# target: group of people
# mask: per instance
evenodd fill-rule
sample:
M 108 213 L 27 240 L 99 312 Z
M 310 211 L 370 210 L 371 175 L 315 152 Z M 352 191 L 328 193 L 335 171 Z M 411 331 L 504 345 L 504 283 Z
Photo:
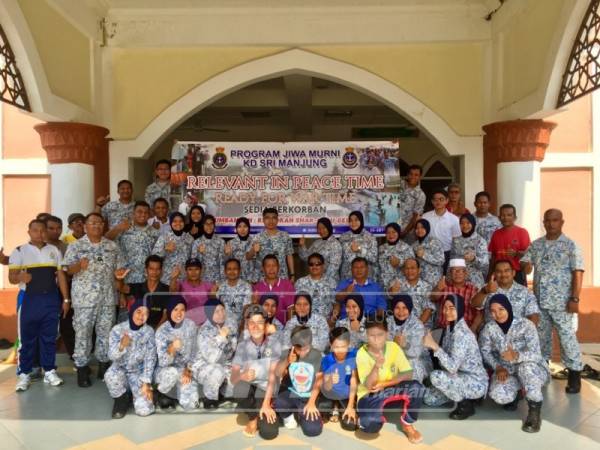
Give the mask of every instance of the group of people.
M 159 161 L 156 166 L 157 181 L 146 189 L 145 201 L 133 201 L 132 183 L 125 179 L 118 184 L 119 199 L 98 198 L 96 212 L 68 216 L 69 234 L 61 240 L 62 219 L 43 213 L 28 224 L 29 242 L 17 247 L 8 258 L 10 282 L 19 285 L 19 341 L 16 391 L 25 391 L 43 369 L 44 384 L 61 386 L 55 363 L 58 331 L 75 365 L 79 387 L 90 387 L 92 350 L 98 365 L 96 377 L 104 381 L 114 402 L 112 417 L 124 417 L 132 401 L 137 415 L 146 416 L 159 409 L 215 409 L 229 400 L 249 416 L 244 435 L 276 438 L 280 421 L 289 429 L 299 425 L 307 436 L 320 435 L 324 419 L 340 423 L 344 429 L 376 433 L 384 423 L 383 409 L 399 409 L 402 429 L 411 443 L 423 440 L 415 425 L 421 405 L 437 406 L 455 402 L 450 418 L 460 420 L 470 417 L 486 394 L 505 409 L 514 410 L 524 397 L 530 409 L 522 430 L 538 432 L 544 385 L 550 381 L 548 364 L 552 350 L 552 328 L 558 332 L 562 361 L 568 371 L 567 393 L 578 393 L 583 365 L 575 331 L 583 269 L 581 250 L 561 232 L 564 221 L 560 211 L 553 209 L 544 212 L 545 235 L 531 243 L 527 231 L 515 225 L 516 211 L 513 205 L 501 205 L 499 218 L 489 213 L 490 197 L 486 192 L 477 193 L 473 215 L 461 203 L 459 185 L 432 193 L 432 210 L 423 214 L 425 195 L 419 186 L 421 167 L 412 165 L 400 188 L 400 221 L 386 225 L 383 244 L 366 229 L 361 211 L 350 212 L 347 231 L 336 237 L 329 218 L 316 221 L 317 240 L 299 239 L 296 262 L 292 238 L 278 227 L 278 209 L 265 207 L 262 215 L 263 231 L 253 234 L 247 217 L 236 220 L 236 236 L 226 241 L 215 233 L 216 219 L 196 204 L 186 215 L 169 210 L 169 161 Z M 297 261 L 307 262 L 307 276 L 296 277 Z M 534 271 L 533 292 L 526 287 L 526 275 Z

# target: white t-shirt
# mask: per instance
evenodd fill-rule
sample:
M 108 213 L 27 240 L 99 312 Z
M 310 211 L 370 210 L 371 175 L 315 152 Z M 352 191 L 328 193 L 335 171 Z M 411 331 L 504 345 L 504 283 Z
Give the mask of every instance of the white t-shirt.
M 431 229 L 430 235 L 436 238 L 442 242 L 444 251 L 451 251 L 452 239 L 455 237 L 461 236 L 461 232 L 458 217 L 446 210 L 442 216 L 436 214 L 434 209 L 423 214 L 422 218 L 427 220 L 430 223 Z

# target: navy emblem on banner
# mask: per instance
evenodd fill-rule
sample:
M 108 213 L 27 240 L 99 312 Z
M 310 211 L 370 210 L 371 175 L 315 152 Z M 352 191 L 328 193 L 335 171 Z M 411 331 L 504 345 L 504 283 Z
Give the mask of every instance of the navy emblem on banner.
M 215 149 L 215 153 L 212 158 L 212 166 L 216 169 L 223 169 L 228 166 L 227 154 L 226 156 L 224 147 L 218 147 Z
M 351 169 L 356 167 L 358 163 L 358 159 L 353 147 L 346 147 L 345 152 L 342 159 L 342 164 L 344 168 Z

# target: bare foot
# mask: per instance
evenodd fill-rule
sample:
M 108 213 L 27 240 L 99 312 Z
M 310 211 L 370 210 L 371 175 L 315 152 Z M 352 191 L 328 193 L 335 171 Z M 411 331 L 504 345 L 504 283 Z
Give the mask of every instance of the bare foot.
M 415 444 L 417 444 L 423 441 L 423 438 L 420 432 L 413 427 L 415 426 L 402 424 L 402 430 L 407 437 L 410 443 Z
M 243 431 L 243 434 L 247 437 L 255 437 L 257 432 L 257 426 L 258 422 L 256 418 L 253 420 L 249 421 Z

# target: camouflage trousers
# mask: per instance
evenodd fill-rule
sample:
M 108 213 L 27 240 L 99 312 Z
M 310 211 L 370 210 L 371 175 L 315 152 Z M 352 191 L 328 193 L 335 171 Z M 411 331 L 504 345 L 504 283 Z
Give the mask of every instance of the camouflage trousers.
M 83 367 L 88 365 L 93 345 L 92 338 L 94 329 L 96 334 L 95 349 L 95 357 L 100 362 L 108 362 L 109 335 L 112 328 L 115 323 L 116 315 L 116 310 L 114 305 L 107 306 L 98 305 L 91 307 L 74 307 L 73 326 L 75 333 L 75 343 L 73 357 L 76 367 Z
M 503 405 L 512 402 L 516 397 L 522 387 L 525 391 L 527 399 L 535 402 L 539 402 L 543 401 L 542 387 L 548 382 L 549 378 L 548 371 L 536 363 L 525 362 L 518 364 L 516 373 L 509 376 L 507 380 L 503 382 L 498 381 L 495 375 L 492 376 L 488 394 L 496 403 Z
M 158 368 L 155 375 L 155 380 L 158 385 L 158 391 L 164 394 L 169 394 L 172 390 L 176 389 L 176 396 L 179 403 L 185 410 L 197 409 L 199 400 L 198 383 L 193 379 L 188 383 L 184 385 L 181 381 L 182 374 L 184 369 L 180 367 L 171 366 L 166 367 Z
M 195 364 L 192 370 L 195 379 L 199 385 L 202 385 L 203 392 L 205 397 L 210 400 L 218 400 L 220 391 L 225 397 L 231 397 L 233 393 L 233 388 L 229 380 L 231 373 L 231 366 L 227 365 L 223 365 L 216 363 L 210 363 L 202 365 Z M 224 390 L 221 389 L 224 384 Z
M 561 310 L 551 310 L 540 308 L 540 322 L 538 326 L 542 355 L 545 361 L 551 360 L 552 351 L 552 328 L 556 329 L 560 346 L 560 350 L 561 360 L 564 366 L 572 370 L 581 371 L 583 366 L 580 347 L 576 337 L 577 325 L 577 315 Z
M 112 364 L 105 374 L 104 379 L 107 388 L 112 398 L 117 398 L 123 395 L 129 390 L 132 394 L 135 413 L 140 416 L 147 416 L 153 413 L 155 408 L 153 402 L 145 397 L 141 392 L 142 382 L 140 378 L 140 373 L 136 372 L 128 372 L 123 368 Z

